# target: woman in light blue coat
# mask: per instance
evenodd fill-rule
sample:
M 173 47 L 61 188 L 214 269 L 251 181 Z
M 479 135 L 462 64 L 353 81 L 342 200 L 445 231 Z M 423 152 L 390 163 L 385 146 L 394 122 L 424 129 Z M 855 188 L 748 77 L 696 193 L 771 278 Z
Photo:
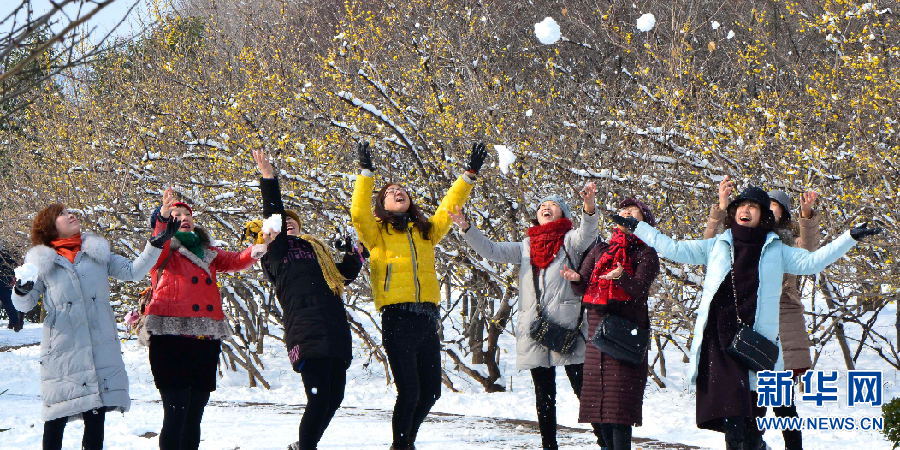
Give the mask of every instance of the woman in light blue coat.
M 104 418 L 107 411 L 127 411 L 130 405 L 127 375 L 120 348 L 114 314 L 109 301 L 110 290 L 109 277 L 134 282 L 145 277 L 161 253 L 161 248 L 177 229 L 174 225 L 150 240 L 136 259 L 131 260 L 111 252 L 109 242 L 98 235 L 82 231 L 79 217 L 60 204 L 52 204 L 37 214 L 32 225 L 31 237 L 34 245 L 25 256 L 25 269 L 33 269 L 27 279 L 17 279 L 12 300 L 19 311 L 26 312 L 35 307 L 42 297 L 46 314 L 40 353 L 42 413 L 44 421 L 43 450 L 60 450 L 67 421 L 81 419 L 86 424 L 81 448 L 91 450 L 102 448 Z
M 772 231 L 775 224 L 768 195 L 760 188 L 750 187 L 728 205 L 725 223 L 727 231 L 711 239 L 679 241 L 671 239 L 646 223 L 633 218 L 612 216 L 613 221 L 633 231 L 635 235 L 658 252 L 659 256 L 677 263 L 707 266 L 691 349 L 691 382 L 697 385 L 697 427 L 724 432 L 727 449 L 757 449 L 761 444 L 761 436 L 754 422 L 756 375 L 728 352 L 728 348 L 742 323 L 778 346 L 778 358 L 774 370 L 783 368 L 780 344 L 778 338 L 781 288 L 784 274 L 811 275 L 820 272 L 847 252 L 863 237 L 880 232 L 879 228 L 869 229 L 864 225 L 844 233 L 828 245 L 812 252 L 786 244 Z

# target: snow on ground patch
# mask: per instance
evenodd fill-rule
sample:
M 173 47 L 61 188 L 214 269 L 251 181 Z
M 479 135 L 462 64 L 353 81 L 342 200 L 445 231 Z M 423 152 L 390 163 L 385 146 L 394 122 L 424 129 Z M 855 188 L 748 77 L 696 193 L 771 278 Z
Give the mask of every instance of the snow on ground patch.
M 636 24 L 638 30 L 642 32 L 648 32 L 652 30 L 655 26 L 656 20 L 655 16 L 651 13 L 645 13 L 638 18 Z
M 498 166 L 503 174 L 508 174 L 509 166 L 516 161 L 516 156 L 507 146 L 503 145 L 494 145 L 494 149 L 498 152 Z
M 33 323 L 26 322 L 22 330 L 18 333 L 6 328 L 6 321 L 0 321 L 2 328 L 0 328 L 0 348 L 19 347 L 29 345 L 39 344 L 42 336 L 42 325 Z
M 712 21 L 711 24 L 711 26 L 713 30 L 717 30 L 720 26 L 720 23 L 717 21 Z
M 550 16 L 546 17 L 540 22 L 534 25 L 534 31 L 537 38 L 542 44 L 549 45 L 554 44 L 560 40 L 561 36 L 560 28 L 557 22 Z

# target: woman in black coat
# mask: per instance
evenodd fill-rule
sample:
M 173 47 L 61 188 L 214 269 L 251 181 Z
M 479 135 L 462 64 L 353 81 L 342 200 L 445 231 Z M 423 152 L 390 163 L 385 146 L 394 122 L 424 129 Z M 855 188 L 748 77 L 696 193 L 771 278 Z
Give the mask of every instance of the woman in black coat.
M 262 178 L 260 184 L 263 200 L 263 217 L 280 214 L 282 218 L 281 232 L 273 238 L 269 232 L 265 240 L 270 240 L 267 254 L 261 259 L 266 276 L 275 284 L 276 295 L 282 307 L 286 346 L 293 369 L 301 374 L 308 400 L 299 429 L 299 441 L 291 445 L 292 449 L 315 449 L 324 432 L 343 399 L 347 371 L 352 357 L 350 328 L 342 299 L 343 287 L 354 280 L 362 267 L 362 256 L 347 244 L 342 262 L 335 264 L 331 259 L 331 252 L 320 240 L 310 235 L 300 233 L 300 221 L 296 213 L 284 209 L 274 169 L 262 151 L 254 151 L 253 155 Z

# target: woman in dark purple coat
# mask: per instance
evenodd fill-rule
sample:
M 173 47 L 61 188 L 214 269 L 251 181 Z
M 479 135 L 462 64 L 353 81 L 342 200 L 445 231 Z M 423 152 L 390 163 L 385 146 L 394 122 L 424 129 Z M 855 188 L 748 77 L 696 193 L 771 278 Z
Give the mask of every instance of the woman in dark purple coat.
M 564 276 L 572 282 L 576 293 L 582 293 L 589 327 L 589 338 L 593 336 L 602 320 L 608 315 L 615 315 L 631 322 L 643 329 L 649 329 L 650 325 L 647 302 L 650 287 L 659 272 L 659 261 L 656 251 L 625 229 L 617 226 L 613 231 L 609 242 L 597 241 L 584 258 L 578 271 L 566 270 Z M 586 350 L 580 405 L 579 422 L 591 424 L 602 436 L 603 443 L 610 449 L 630 449 L 631 427 L 642 423 L 642 404 L 648 369 L 646 354 L 641 364 L 636 365 L 616 359 L 589 344 Z M 620 203 L 619 216 L 629 217 L 655 224 L 653 214 L 645 204 L 635 199 L 627 199 Z

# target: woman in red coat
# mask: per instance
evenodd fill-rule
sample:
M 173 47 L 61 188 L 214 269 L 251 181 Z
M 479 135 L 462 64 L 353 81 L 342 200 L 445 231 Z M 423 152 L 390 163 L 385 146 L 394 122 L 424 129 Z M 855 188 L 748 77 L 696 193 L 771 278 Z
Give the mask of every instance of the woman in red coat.
M 174 192 L 169 188 L 164 194 L 162 206 L 154 227 L 157 233 L 165 229 L 171 220 L 180 221 L 180 226 L 171 241 L 165 244 L 151 275 L 152 299 L 144 312 L 146 316 L 143 338 L 149 341 L 149 357 L 152 372 L 164 406 L 164 419 L 159 438 L 160 449 L 197 449 L 200 441 L 200 421 L 211 392 L 216 389 L 216 371 L 222 340 L 230 335 L 216 278 L 217 272 L 236 272 L 252 266 L 264 252 L 262 247 L 250 247 L 240 252 L 228 252 L 211 246 L 209 235 L 201 228 L 195 226 L 191 207 L 185 203 L 175 201 Z
M 597 241 L 584 258 L 578 271 L 566 270 L 563 275 L 572 282 L 575 292 L 585 294 L 582 300 L 586 310 L 590 337 L 594 336 L 600 323 L 609 315 L 624 319 L 642 329 L 648 330 L 650 325 L 647 302 L 650 287 L 659 272 L 659 261 L 656 251 L 624 228 L 618 226 L 613 228 L 609 242 Z M 621 361 L 603 352 L 593 345 L 588 345 L 586 350 L 580 402 L 579 422 L 589 422 L 601 435 L 606 447 L 615 450 L 631 448 L 631 427 L 642 423 L 642 404 L 648 369 L 646 353 L 640 365 Z M 633 217 L 655 225 L 655 220 L 649 208 L 637 199 L 629 198 L 620 203 L 618 215 L 625 217 Z

